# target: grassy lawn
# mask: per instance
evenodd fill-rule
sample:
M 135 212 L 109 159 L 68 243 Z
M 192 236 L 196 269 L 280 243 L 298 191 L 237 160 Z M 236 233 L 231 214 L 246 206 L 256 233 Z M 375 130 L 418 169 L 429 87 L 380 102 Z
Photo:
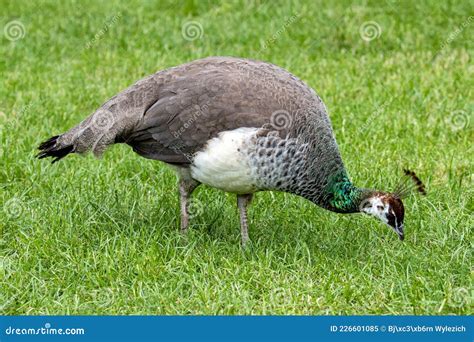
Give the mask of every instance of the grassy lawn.
M 0 0 L 0 142 L 0 229 L 0 314 L 471 314 L 473 217 L 473 60 L 474 9 L 470 1 L 425 2 L 375 1 L 345 2 L 309 1 L 228 2 L 196 1 L 163 2 L 29 1 Z M 298 197 L 281 193 L 258 193 L 249 211 L 251 247 L 242 251 L 235 196 L 202 186 L 195 193 L 190 235 L 180 237 L 177 184 L 174 172 L 162 163 L 141 158 L 125 146 L 114 146 L 100 159 L 73 155 L 54 165 L 33 158 L 38 143 L 77 124 L 110 97 L 137 80 L 161 69 L 210 55 L 231 55 L 265 60 L 284 67 L 314 87 L 327 106 L 346 166 L 356 185 L 392 191 L 406 166 L 414 169 L 427 186 L 428 196 L 406 199 L 406 239 L 402 244 L 391 230 L 368 216 L 331 214 Z

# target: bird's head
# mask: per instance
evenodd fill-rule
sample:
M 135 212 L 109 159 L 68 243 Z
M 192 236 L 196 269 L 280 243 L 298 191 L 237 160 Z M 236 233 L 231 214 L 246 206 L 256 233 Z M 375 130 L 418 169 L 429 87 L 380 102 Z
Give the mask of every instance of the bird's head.
M 375 217 L 393 229 L 397 234 L 401 240 L 404 240 L 404 206 L 401 200 L 414 192 L 418 192 L 426 196 L 425 186 L 412 170 L 404 170 L 404 175 L 394 192 L 387 192 L 373 191 L 367 192 L 365 197 L 361 201 L 359 207 L 360 212 L 370 215 Z
M 396 194 L 384 192 L 375 192 L 361 202 L 360 209 L 361 212 L 375 217 L 393 229 L 399 236 L 400 240 L 404 240 L 404 207 L 401 199 Z

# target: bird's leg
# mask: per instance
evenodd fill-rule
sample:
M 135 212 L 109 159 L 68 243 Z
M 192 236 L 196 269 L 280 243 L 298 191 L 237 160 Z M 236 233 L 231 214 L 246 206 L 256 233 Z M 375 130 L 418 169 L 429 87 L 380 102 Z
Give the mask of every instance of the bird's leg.
M 189 222 L 189 206 L 191 195 L 194 190 L 200 183 L 194 179 L 188 178 L 180 178 L 179 183 L 180 204 L 181 218 L 181 232 L 186 233 L 188 228 Z
M 248 232 L 247 208 L 247 207 L 250 202 L 251 202 L 253 194 L 246 194 L 244 195 L 237 195 L 237 202 L 239 210 L 240 215 L 241 235 L 242 246 L 245 247 L 249 239 Z

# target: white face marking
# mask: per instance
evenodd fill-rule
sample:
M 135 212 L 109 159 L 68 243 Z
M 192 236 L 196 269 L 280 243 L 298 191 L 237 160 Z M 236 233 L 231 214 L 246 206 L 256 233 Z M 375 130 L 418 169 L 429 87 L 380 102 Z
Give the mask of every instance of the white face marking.
M 380 198 L 378 197 L 373 197 L 368 200 L 369 205 L 363 208 L 362 207 L 362 211 L 368 214 L 376 217 L 386 224 L 388 224 L 388 221 L 387 216 L 389 212 L 389 209 L 393 214 L 393 210 L 390 208 L 389 204 L 384 204 Z

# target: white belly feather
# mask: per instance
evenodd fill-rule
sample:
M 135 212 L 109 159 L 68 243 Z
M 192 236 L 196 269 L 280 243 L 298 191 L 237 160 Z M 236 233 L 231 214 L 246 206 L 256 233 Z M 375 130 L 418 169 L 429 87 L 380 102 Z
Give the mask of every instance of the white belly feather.
M 252 193 L 256 191 L 255 180 L 252 176 L 247 156 L 242 151 L 246 145 L 253 142 L 253 138 L 258 129 L 244 127 L 229 131 L 221 132 L 217 137 L 210 140 L 202 151 L 196 153 L 191 166 L 191 176 L 202 183 L 229 192 L 241 194 Z

